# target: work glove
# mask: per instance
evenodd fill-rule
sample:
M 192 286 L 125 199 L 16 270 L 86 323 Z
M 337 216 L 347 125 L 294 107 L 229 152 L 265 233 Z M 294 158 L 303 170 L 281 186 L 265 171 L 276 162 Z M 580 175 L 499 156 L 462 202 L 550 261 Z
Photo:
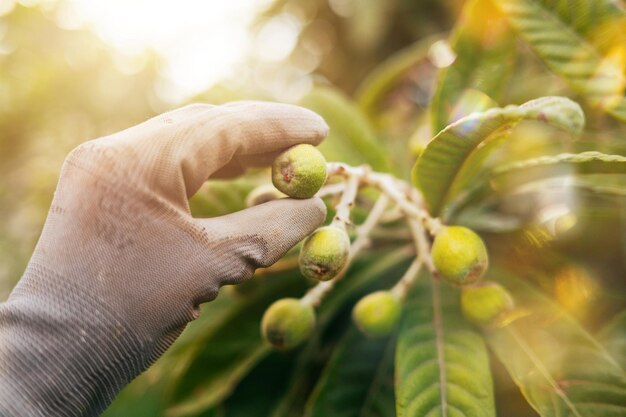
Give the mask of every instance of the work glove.
M 96 416 L 105 409 L 123 387 L 166 351 L 190 321 L 199 316 L 199 305 L 215 298 L 221 285 L 239 283 L 251 277 L 255 268 L 270 266 L 325 219 L 325 207 L 319 198 L 303 200 L 280 199 L 217 218 L 199 219 L 191 217 L 188 200 L 208 178 L 234 177 L 249 167 L 268 165 L 280 151 L 299 143 L 318 144 L 327 133 L 328 127 L 318 115 L 297 106 L 257 102 L 237 102 L 219 106 L 193 105 L 166 113 L 127 130 L 81 144 L 67 156 L 43 232 L 24 274 L 6 302 L 0 305 L 0 416 Z

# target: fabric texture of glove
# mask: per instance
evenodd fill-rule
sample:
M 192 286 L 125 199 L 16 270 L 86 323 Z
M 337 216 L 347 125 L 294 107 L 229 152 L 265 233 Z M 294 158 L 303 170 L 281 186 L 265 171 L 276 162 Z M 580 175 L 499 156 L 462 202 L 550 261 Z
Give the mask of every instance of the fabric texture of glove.
M 252 276 L 255 268 L 269 266 L 325 220 L 325 207 L 319 198 L 304 200 L 281 199 L 218 218 L 197 219 L 190 216 L 188 200 L 209 177 L 231 177 L 242 173 L 247 167 L 268 165 L 279 152 L 298 143 L 318 144 L 327 133 L 327 125 L 317 114 L 296 106 L 256 102 L 237 102 L 219 106 L 192 105 L 161 115 L 129 129 L 82 144 L 67 156 L 44 229 L 25 273 L 5 303 L 0 304 L 0 416 L 96 416 L 105 409 L 124 386 L 160 356 L 199 313 L 198 305 L 215 298 L 221 285 L 238 283 Z

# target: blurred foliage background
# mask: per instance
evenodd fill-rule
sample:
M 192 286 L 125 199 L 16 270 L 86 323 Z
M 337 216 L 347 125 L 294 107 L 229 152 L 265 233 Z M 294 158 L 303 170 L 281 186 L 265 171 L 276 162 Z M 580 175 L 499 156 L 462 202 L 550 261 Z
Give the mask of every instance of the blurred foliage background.
M 78 143 L 122 129 L 168 109 L 194 101 L 222 102 L 244 98 L 252 98 L 298 102 L 317 83 L 331 83 L 351 95 L 366 74 L 386 57 L 417 39 L 442 32 L 450 28 L 463 2 L 459 0 L 389 1 L 258 1 L 248 7 L 258 11 L 251 24 L 252 49 L 242 56 L 241 61 L 221 82 L 194 96 L 181 97 L 163 92 L 165 61 L 156 49 L 138 50 L 134 56 L 121 52 L 98 36 L 88 25 L 78 25 L 68 21 L 72 2 L 64 0 L 19 1 L 3 0 L 0 6 L 0 169 L 0 272 L 0 300 L 7 297 L 29 258 L 45 218 L 63 158 Z M 418 73 L 421 90 L 407 92 L 418 96 L 406 98 L 424 108 L 428 100 L 428 83 L 434 72 L 427 69 L 426 74 Z M 189 7 L 189 15 L 204 12 L 201 2 L 181 2 L 179 8 Z M 172 28 L 169 37 L 176 39 L 176 28 Z M 121 20 L 125 13 L 123 6 L 118 13 Z
M 429 140 L 451 120 L 498 105 L 517 104 L 546 95 L 566 95 L 582 104 L 587 126 L 578 140 L 536 121 L 520 122 L 504 145 L 486 160 L 485 166 L 501 165 L 525 159 L 567 152 L 595 151 L 626 156 L 626 126 L 623 114 L 571 80 L 573 74 L 536 51 L 523 36 L 515 36 L 489 0 L 279 0 L 250 2 L 249 45 L 235 66 L 208 87 L 179 93 L 167 78 L 168 58 L 157 48 L 143 50 L 134 55 L 114 47 L 88 26 L 67 24 L 70 0 L 0 1 L 0 301 L 5 299 L 26 265 L 42 227 L 64 156 L 80 142 L 122 129 L 168 109 L 195 101 L 218 103 L 240 99 L 260 99 L 299 103 L 320 112 L 331 126 L 331 135 L 321 147 L 328 159 L 371 166 L 409 180 L 412 165 Z M 404 226 L 393 225 L 381 231 L 373 255 L 356 263 L 350 275 L 320 309 L 320 332 L 301 350 L 287 354 L 270 353 L 258 335 L 258 323 L 266 305 L 280 296 L 301 295 L 307 284 L 293 272 L 293 252 L 273 274 L 262 272 L 239 293 L 225 290 L 163 359 L 133 383 L 112 407 L 106 416 L 157 416 L 174 408 L 170 415 L 241 416 L 276 415 L 333 415 L 331 386 L 344 378 L 334 365 L 348 360 L 350 348 L 358 348 L 355 357 L 376 358 L 362 379 L 380 378 L 382 388 L 392 379 L 394 339 L 366 345 L 348 326 L 350 308 L 361 295 L 397 281 L 412 254 L 405 247 L 410 238 Z M 542 182 L 541 187 L 517 187 L 532 181 L 521 174 L 499 183 L 487 177 L 486 189 L 477 188 L 451 205 L 442 216 L 480 231 L 499 266 L 522 275 L 531 288 L 502 279 L 526 295 L 538 290 L 595 335 L 614 334 L 626 320 L 605 328 L 610 319 L 626 307 L 626 181 L 623 175 L 590 175 Z M 600 64 L 626 69 L 625 18 L 603 21 L 601 9 L 592 20 L 578 19 L 553 0 L 534 0 L 567 21 L 608 59 Z M 191 204 L 195 215 L 218 215 L 243 208 L 247 192 L 267 177 L 262 173 L 233 183 L 209 182 Z M 538 415 L 525 401 L 504 365 L 490 353 L 498 413 L 509 417 Z M 382 402 L 359 416 L 394 415 L 393 406 Z M 204 13 L 200 2 L 179 3 L 193 14 Z M 600 91 L 623 94 L 623 85 L 603 85 Z M 566 323 L 571 340 L 579 340 L 583 331 Z M 622 336 L 612 339 L 616 350 L 626 353 Z M 366 208 L 373 202 L 367 194 L 359 202 Z M 369 386 L 357 386 L 362 391 L 367 395 Z M 623 7 L 622 0 L 611 3 Z
M 0 19 L 0 115 L 0 211 L 2 218 L 0 225 L 0 297 L 4 300 L 19 277 L 29 258 L 42 227 L 56 184 L 61 164 L 66 154 L 77 144 L 113 131 L 123 129 L 154 114 L 151 102 L 155 102 L 154 84 L 157 73 L 156 60 L 140 72 L 132 75 L 123 73 L 115 64 L 113 52 L 93 34 L 86 30 L 64 30 L 54 21 L 53 8 L 28 7 L 18 4 Z

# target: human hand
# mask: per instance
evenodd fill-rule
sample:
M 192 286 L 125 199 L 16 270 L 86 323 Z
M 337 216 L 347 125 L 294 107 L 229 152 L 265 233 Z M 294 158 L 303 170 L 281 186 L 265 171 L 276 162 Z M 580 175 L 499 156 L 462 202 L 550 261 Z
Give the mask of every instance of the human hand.
M 98 415 L 112 400 L 119 390 L 160 356 L 173 343 L 187 323 L 199 315 L 198 305 L 215 298 L 221 285 L 238 283 L 252 276 L 255 268 L 269 266 L 324 221 L 325 208 L 320 199 L 274 201 L 218 218 L 197 219 L 190 216 L 188 200 L 208 177 L 233 177 L 243 172 L 247 167 L 268 165 L 279 152 L 298 143 L 319 144 L 329 129 L 318 115 L 297 106 L 256 102 L 237 102 L 219 106 L 193 105 L 169 112 L 113 135 L 86 142 L 72 151 L 65 161 L 55 196 L 43 231 L 27 270 L 8 300 L 0 310 L 0 415 L 73 416 Z

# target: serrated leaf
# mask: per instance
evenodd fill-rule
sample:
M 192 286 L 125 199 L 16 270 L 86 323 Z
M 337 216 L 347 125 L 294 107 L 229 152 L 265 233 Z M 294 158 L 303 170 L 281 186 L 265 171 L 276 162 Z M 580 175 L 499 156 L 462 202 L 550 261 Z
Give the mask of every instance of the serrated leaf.
M 626 24 L 626 14 L 617 2 L 610 0 L 494 0 L 507 16 L 511 24 L 552 71 L 565 79 L 573 89 L 587 98 L 592 104 L 599 105 L 620 120 L 626 121 L 626 99 L 623 94 L 626 84 L 626 36 L 623 31 Z
M 393 55 L 374 68 L 361 83 L 356 94 L 358 106 L 364 113 L 371 118 L 377 117 L 377 106 L 388 92 L 399 83 L 404 76 L 416 65 L 427 57 L 428 51 L 432 44 L 440 38 L 436 36 L 420 40 Z
M 513 294 L 517 307 L 526 314 L 504 327 L 486 332 L 487 343 L 503 364 L 531 406 L 543 417 L 557 417 L 564 416 L 581 417 L 626 416 L 626 377 L 620 366 L 599 343 L 562 310 L 528 284 L 502 271 L 492 271 L 491 276 L 496 277 Z
M 492 150 L 509 136 L 511 130 L 520 120 L 539 120 L 576 135 L 580 133 L 584 124 L 584 115 L 578 104 L 564 97 L 544 97 L 516 106 L 490 109 L 484 112 L 469 115 L 448 126 L 432 139 L 418 160 L 413 170 L 413 182 L 420 188 L 433 215 L 438 215 L 446 203 L 466 185 L 472 178 L 468 173 L 475 172 Z
M 398 417 L 447 416 L 486 417 L 495 416 L 495 409 L 491 376 L 486 348 L 481 336 L 460 316 L 459 307 L 458 290 L 433 280 L 425 272 L 410 294 L 405 304 L 396 353 L 396 392 Z
M 626 311 L 623 311 L 612 319 L 598 334 L 598 338 L 603 345 L 613 357 L 619 362 L 623 369 L 626 369 Z
M 374 131 L 368 121 L 355 104 L 337 90 L 321 87 L 316 88 L 303 99 L 300 104 L 316 112 L 322 116 L 330 128 L 329 134 L 319 147 L 328 161 L 341 161 L 353 165 L 369 164 L 374 169 L 380 171 L 388 171 L 390 167 L 386 155 L 385 149 L 378 140 Z
M 365 337 L 352 327 L 334 350 L 333 356 L 327 365 L 310 399 L 305 416 L 310 417 L 391 417 L 395 416 L 395 402 L 393 384 L 393 355 L 395 344 L 393 338 L 385 338 L 381 340 L 372 340 Z
M 499 100 L 513 67 L 517 51 L 514 38 L 504 17 L 490 0 L 472 0 L 465 5 L 460 19 L 455 27 L 450 40 L 450 46 L 456 55 L 455 62 L 439 71 L 431 105 L 431 113 L 433 132 L 439 132 L 447 125 L 472 112 L 484 110 L 495 105 L 492 100 Z M 480 100 L 474 100 L 464 103 L 463 96 L 476 89 L 485 96 Z

